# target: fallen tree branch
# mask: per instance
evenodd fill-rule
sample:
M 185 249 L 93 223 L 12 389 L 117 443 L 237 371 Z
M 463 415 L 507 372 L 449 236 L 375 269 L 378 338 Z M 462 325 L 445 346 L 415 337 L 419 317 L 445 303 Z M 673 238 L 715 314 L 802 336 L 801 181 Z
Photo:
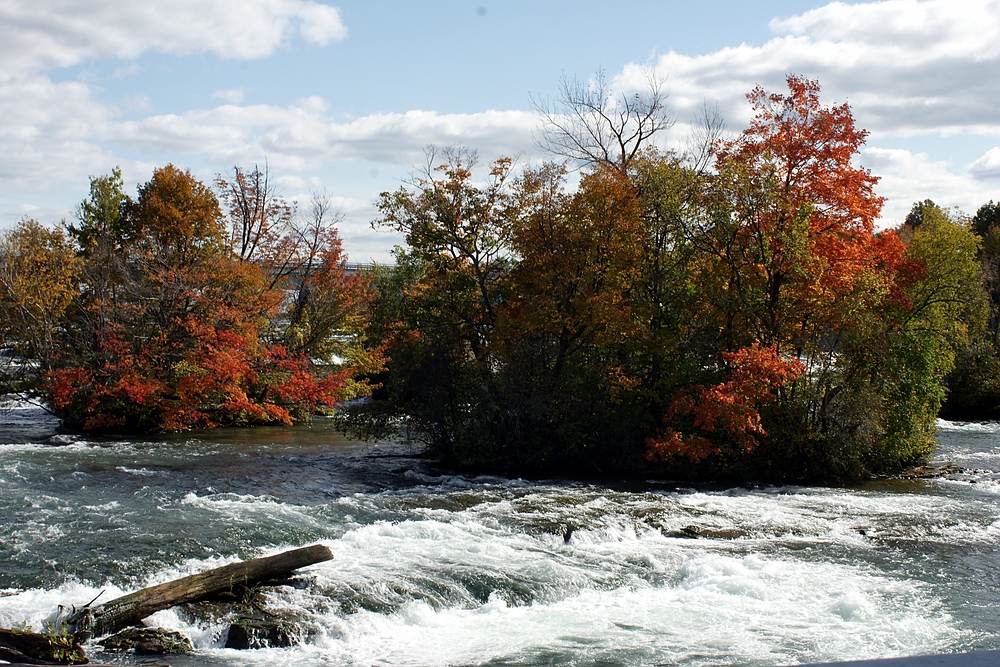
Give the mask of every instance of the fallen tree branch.
M 110 634 L 139 623 L 145 618 L 159 611 L 178 605 L 197 601 L 231 591 L 240 586 L 250 587 L 260 582 L 283 577 L 300 568 L 333 559 L 333 555 L 325 545 L 313 545 L 269 556 L 231 564 L 140 590 L 93 607 L 89 606 L 74 611 L 66 620 L 67 628 L 75 637 L 87 632 L 97 636 Z

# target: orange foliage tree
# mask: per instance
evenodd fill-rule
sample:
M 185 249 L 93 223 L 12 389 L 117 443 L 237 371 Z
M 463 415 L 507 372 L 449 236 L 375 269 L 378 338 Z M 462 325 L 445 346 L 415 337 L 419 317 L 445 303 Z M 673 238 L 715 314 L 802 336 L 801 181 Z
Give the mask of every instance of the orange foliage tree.
M 764 420 L 774 424 L 778 437 L 769 438 L 770 456 L 779 451 L 795 460 L 789 469 L 841 467 L 840 475 L 858 474 L 850 465 L 875 465 L 878 438 L 898 443 L 913 462 L 930 451 L 926 416 L 940 400 L 939 381 L 944 364 L 935 367 L 936 380 L 929 379 L 911 405 L 920 433 L 902 433 L 889 407 L 888 395 L 898 386 L 884 360 L 904 361 L 903 340 L 915 344 L 905 330 L 923 315 L 914 311 L 911 296 L 927 277 L 926 265 L 890 230 L 875 234 L 874 225 L 884 201 L 873 192 L 877 177 L 854 164 L 867 132 L 856 128 L 848 105 L 821 106 L 818 82 L 789 75 L 787 95 L 768 93 L 758 87 L 747 96 L 757 115 L 739 138 L 719 144 L 712 195 L 721 213 L 708 228 L 691 232 L 690 240 L 698 249 L 696 264 L 702 286 L 700 309 L 707 329 L 718 332 L 720 382 L 680 392 L 666 412 L 664 433 L 648 441 L 648 459 L 665 461 L 681 455 L 695 462 L 727 445 L 747 454 L 765 433 Z M 747 384 L 740 364 L 750 363 L 759 382 Z M 730 433 L 709 443 L 704 434 L 720 427 Z M 943 284 L 957 303 L 961 283 Z M 873 401 L 866 415 L 859 403 Z M 680 424 L 693 432 L 684 437 Z
M 977 282 L 976 241 L 961 225 L 930 225 L 903 239 L 893 231 L 875 231 L 883 200 L 875 192 L 876 177 L 855 163 L 865 139 L 846 104 L 825 107 L 816 81 L 789 75 L 786 95 L 755 89 L 747 96 L 756 115 L 748 128 L 732 141 L 717 141 L 717 118 L 706 126 L 707 148 L 716 158 L 708 171 L 703 151 L 690 157 L 630 145 L 626 161 L 593 158 L 615 152 L 613 144 L 576 156 L 588 163 L 576 188 L 567 188 L 562 164 L 536 166 L 508 179 L 509 161 L 499 162 L 486 186 L 475 186 L 470 164 L 452 159 L 401 191 L 382 194 L 382 223 L 407 234 L 408 249 L 397 251 L 398 268 L 380 275 L 371 337 L 385 341 L 391 361 L 383 380 L 381 425 L 408 423 L 444 458 L 466 465 L 506 469 L 658 470 L 672 476 L 789 479 L 852 478 L 917 462 L 931 451 L 934 415 L 943 395 L 941 382 L 973 311 Z M 588 122 L 571 120 L 565 139 L 572 143 Z
M 85 282 L 66 325 L 65 352 L 48 378 L 49 399 L 70 424 L 88 430 L 176 430 L 232 424 L 288 423 L 309 418 L 318 406 L 332 407 L 344 398 L 364 393 L 364 382 L 354 380 L 355 369 L 347 359 L 338 364 L 314 363 L 320 338 L 342 333 L 334 322 L 310 344 L 288 348 L 284 339 L 285 284 L 273 281 L 266 268 L 231 247 L 225 219 L 213 191 L 189 174 L 170 165 L 155 171 L 134 202 L 126 199 L 119 185 L 107 179 L 94 179 L 80 227 L 70 229 L 81 242 L 82 263 L 105 260 L 104 253 L 87 252 L 103 246 L 118 248 L 124 256 L 117 270 L 93 287 Z M 348 315 L 364 308 L 364 279 L 347 277 L 335 231 L 326 229 L 326 244 L 320 249 L 323 282 L 317 286 L 322 298 L 349 300 Z M 124 224 L 98 224 L 117 210 L 124 210 Z M 338 290 L 348 295 L 327 296 L 325 290 Z M 377 353 L 370 362 L 378 367 Z

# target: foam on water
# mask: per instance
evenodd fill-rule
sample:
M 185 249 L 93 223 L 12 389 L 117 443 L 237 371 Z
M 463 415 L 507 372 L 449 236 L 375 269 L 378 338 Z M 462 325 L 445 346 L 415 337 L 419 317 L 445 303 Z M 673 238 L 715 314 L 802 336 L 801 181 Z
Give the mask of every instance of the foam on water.
M 0 626 L 40 625 L 59 604 L 84 604 L 103 591 L 102 599 L 245 558 L 316 542 L 330 546 L 336 560 L 306 569 L 295 586 L 278 587 L 266 595 L 266 608 L 298 618 L 303 643 L 293 648 L 236 652 L 225 648 L 226 619 L 186 608 L 159 612 L 151 621 L 191 637 L 203 665 L 429 665 L 783 664 L 1000 647 L 1000 577 L 995 572 L 1000 513 L 996 499 L 1000 443 L 990 431 L 950 430 L 947 460 L 978 461 L 982 469 L 940 480 L 882 482 L 855 489 L 788 487 L 716 490 L 645 488 L 625 491 L 604 486 L 441 474 L 403 457 L 367 457 L 356 448 L 333 453 L 283 444 L 225 444 L 178 439 L 138 442 L 0 445 L 0 508 L 12 528 L 0 534 Z
M 26 439 L 31 440 L 44 438 L 50 436 L 56 432 L 60 425 L 60 420 L 35 402 L 17 395 L 8 395 L 0 397 L 0 442 L 22 442 Z
M 686 664 L 786 664 L 801 661 L 872 657 L 947 650 L 965 634 L 922 585 L 880 576 L 860 568 L 748 556 L 682 553 L 672 567 L 671 585 L 635 585 L 604 589 L 584 588 L 547 600 L 514 606 L 494 592 L 485 602 L 443 605 L 424 600 L 409 600 L 388 614 L 362 609 L 345 614 L 328 595 L 285 588 L 270 597 L 272 610 L 306 611 L 313 639 L 292 651 L 270 650 L 237 653 L 219 648 L 224 642 L 224 625 L 197 626 L 173 612 L 161 612 L 156 624 L 187 633 L 206 654 L 241 664 L 428 665 L 494 664 L 640 664 L 682 662 Z M 337 562 L 312 569 L 322 590 L 322 580 L 343 579 Z M 376 549 L 369 566 L 386 565 Z
M 973 422 L 951 421 L 938 418 L 935 423 L 939 429 L 950 431 L 958 431 L 982 433 L 996 433 L 1000 432 L 1000 422 L 993 421 L 979 422 Z

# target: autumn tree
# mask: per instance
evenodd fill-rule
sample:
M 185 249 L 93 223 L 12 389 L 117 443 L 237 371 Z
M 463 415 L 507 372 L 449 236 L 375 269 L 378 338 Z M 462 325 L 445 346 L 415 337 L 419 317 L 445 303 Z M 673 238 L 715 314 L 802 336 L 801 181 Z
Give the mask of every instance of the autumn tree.
M 695 381 L 704 356 L 714 352 L 717 341 L 700 334 L 706 312 L 701 308 L 698 270 L 704 261 L 694 240 L 714 222 L 715 217 L 728 214 L 711 193 L 711 179 L 696 159 L 675 154 L 647 151 L 636 164 L 632 179 L 641 209 L 634 246 L 638 261 L 638 271 L 630 295 L 633 316 L 644 331 L 633 351 L 634 372 L 643 379 L 641 388 L 652 414 L 663 414 L 676 387 Z
M 955 366 L 947 378 L 948 396 L 942 410 L 942 416 L 949 419 L 972 420 L 994 419 L 1000 416 L 1000 207 L 991 201 L 979 208 L 970 222 L 970 230 L 981 241 L 978 257 L 983 276 L 982 286 L 986 301 L 985 326 L 971 330 L 968 343 L 959 349 Z M 948 212 L 935 205 L 933 209 L 924 205 L 923 212 L 932 211 L 936 217 L 949 217 Z M 923 204 L 933 203 L 928 200 Z
M 883 200 L 874 193 L 875 176 L 852 163 L 867 133 L 855 127 L 848 105 L 821 106 L 818 83 L 790 75 L 788 95 L 767 93 L 758 87 L 747 96 L 757 114 L 744 134 L 720 147 L 713 187 L 717 210 L 707 225 L 692 225 L 689 239 L 698 252 L 704 332 L 717 340 L 719 380 L 680 392 L 667 413 L 665 434 L 651 441 L 651 451 L 660 457 L 671 450 L 695 460 L 714 450 L 750 454 L 746 464 L 775 475 L 774 460 L 782 459 L 790 476 L 808 475 L 811 469 L 849 477 L 918 461 L 927 455 L 934 417 L 942 399 L 941 378 L 950 367 L 956 335 L 945 312 L 957 318 L 974 298 L 974 246 L 961 229 L 930 224 L 906 247 L 895 232 L 873 233 Z M 736 360 L 753 349 L 770 349 L 767 372 L 780 379 L 755 395 L 738 389 Z M 954 245 L 951 257 L 928 249 Z M 729 423 L 728 434 L 718 432 L 718 423 Z
M 375 318 L 371 336 L 385 339 L 393 362 L 385 385 L 394 406 L 406 405 L 406 420 L 423 432 L 443 434 L 448 430 L 462 431 L 477 423 L 460 404 L 474 409 L 491 406 L 490 390 L 491 370 L 495 364 L 494 329 L 509 257 L 509 216 L 513 205 L 509 186 L 510 160 L 498 160 L 487 169 L 485 185 L 477 186 L 472 182 L 477 157 L 471 150 L 430 148 L 424 171 L 414 176 L 409 187 L 381 194 L 378 205 L 380 216 L 372 225 L 404 233 L 410 250 L 396 257 L 406 281 L 379 279 L 380 293 L 375 312 L 394 319 Z
M 585 174 L 574 192 L 565 185 L 563 166 L 548 164 L 525 170 L 513 186 L 518 204 L 511 232 L 511 246 L 516 258 L 498 317 L 496 346 L 503 373 L 493 379 L 505 438 L 499 442 L 507 457 L 541 466 L 557 465 L 571 455 L 582 465 L 601 466 L 608 459 L 620 456 L 608 446 L 615 441 L 623 445 L 633 439 L 637 421 L 629 397 L 638 381 L 629 362 L 630 348 L 641 333 L 630 308 L 631 294 L 640 266 L 635 246 L 640 222 L 640 206 L 632 182 L 613 167 L 598 167 Z
M 256 164 L 251 171 L 235 166 L 230 174 L 217 176 L 215 180 L 216 188 L 229 220 L 228 243 L 234 255 L 241 260 L 250 261 L 258 258 L 259 254 L 266 254 L 276 238 L 281 236 L 293 217 L 295 207 L 281 197 L 271 179 L 269 170 L 266 164 L 262 171 Z
M 968 347 L 985 325 L 987 310 L 982 271 L 977 258 L 981 243 L 965 222 L 943 215 L 925 216 L 905 250 L 905 260 L 898 269 L 896 283 L 901 293 L 885 314 L 878 335 L 871 338 L 874 345 L 852 356 L 869 375 L 883 407 L 877 429 L 881 436 L 875 456 L 877 462 L 889 467 L 900 462 L 915 462 L 925 458 L 935 449 L 935 421 L 946 395 L 945 377 L 953 370 L 957 353 Z
M 13 228 L 0 235 L 0 338 L 7 353 L 19 361 L 7 365 L 0 377 L 2 393 L 37 389 L 43 376 L 57 361 L 60 351 L 58 345 L 59 327 L 64 313 L 75 295 L 78 276 L 78 264 L 65 233 L 60 228 L 48 228 L 31 219 L 23 219 Z
M 225 240 L 222 212 L 217 199 L 211 188 L 194 178 L 189 171 L 185 172 L 172 165 L 155 170 L 152 179 L 139 187 L 139 193 L 130 213 L 133 230 L 132 245 L 145 259 L 164 269 L 177 269 L 191 266 L 221 253 Z
M 552 163 L 528 169 L 508 180 L 509 160 L 496 162 L 485 185 L 475 184 L 462 152 L 452 152 L 412 189 L 383 194 L 383 223 L 406 233 L 409 249 L 396 251 L 397 267 L 378 276 L 372 338 L 384 337 L 391 359 L 382 396 L 385 407 L 427 438 L 438 453 L 455 463 L 495 466 L 558 466 L 573 455 L 581 468 L 603 465 L 608 458 L 624 459 L 637 453 L 627 445 L 639 437 L 642 406 L 627 400 L 636 387 L 631 347 L 644 335 L 628 308 L 641 259 L 635 252 L 643 211 L 632 182 L 614 167 L 597 167 L 585 175 L 576 191 L 566 185 L 565 168 Z M 387 414 L 367 411 L 368 427 Z M 614 454 L 606 446 L 613 442 L 622 446 Z
M 215 180 L 215 187 L 223 210 L 226 244 L 232 254 L 238 261 L 256 264 L 266 273 L 268 289 L 275 288 L 300 268 L 297 261 L 302 253 L 303 240 L 296 227 L 297 207 L 296 202 L 288 202 L 273 183 L 266 163 L 262 171 L 256 164 L 250 171 L 235 165 L 229 175 L 218 174 Z
M 292 269 L 279 285 L 286 294 L 279 317 L 282 327 L 279 340 L 289 353 L 323 363 L 347 364 L 364 374 L 379 372 L 383 364 L 381 340 L 370 342 L 363 338 L 373 294 L 370 275 L 349 269 L 345 250 L 336 227 L 343 217 L 335 208 L 331 197 L 324 192 L 314 194 L 308 208 L 308 218 L 293 221 L 289 227 L 288 244 L 292 249 L 290 265 Z M 349 380 L 343 395 L 348 398 L 367 393 L 366 387 Z
M 787 94 L 755 89 L 748 96 L 755 117 L 741 136 L 723 141 L 718 119 L 708 118 L 701 149 L 690 156 L 654 150 L 648 143 L 662 96 L 643 107 L 613 106 L 603 93 L 572 86 L 565 95 L 579 104 L 566 126 L 549 126 L 563 142 L 555 150 L 584 164 L 578 187 L 567 187 L 564 164 L 543 164 L 511 174 L 507 161 L 498 162 L 486 184 L 474 182 L 469 164 L 452 153 L 406 189 L 382 195 L 380 224 L 406 234 L 407 248 L 397 250 L 397 268 L 380 272 L 370 336 L 385 341 L 390 362 L 367 424 L 406 424 L 448 462 L 492 470 L 625 471 L 699 479 L 844 480 L 893 471 L 924 460 L 933 448 L 934 420 L 946 392 L 941 382 L 982 318 L 981 272 L 976 257 L 980 243 L 967 225 L 924 204 L 919 222 L 900 230 L 874 230 L 884 200 L 875 193 L 876 177 L 855 162 L 866 137 L 846 105 L 823 105 L 818 82 L 790 75 Z
M 226 218 L 213 191 L 188 173 L 170 165 L 155 171 L 133 201 L 122 194 L 120 173 L 92 180 L 91 196 L 81 205 L 80 226 L 71 226 L 85 274 L 103 279 L 84 283 L 63 325 L 63 355 L 48 377 L 47 389 L 52 403 L 70 425 L 89 430 L 174 430 L 230 424 L 288 423 L 309 418 L 316 409 L 365 392 L 364 383 L 354 379 L 355 369 L 349 362 L 317 365 L 310 353 L 319 352 L 324 340 L 345 332 L 334 328 L 363 309 L 364 288 L 350 287 L 334 230 L 326 229 L 327 245 L 317 248 L 319 265 L 325 268 L 319 298 L 353 303 L 326 332 L 290 349 L 285 336 L 286 284 L 276 284 L 266 265 L 232 246 Z M 111 256 L 118 258 L 110 271 L 96 264 Z M 379 358 L 370 354 L 365 359 L 377 371 Z M 324 290 L 342 290 L 346 293 L 334 298 Z
M 1000 206 L 991 201 L 979 208 L 971 222 L 971 229 L 982 241 L 980 253 L 980 260 L 985 280 L 985 285 L 990 302 L 990 311 L 988 325 L 989 343 L 1000 351 Z
M 112 322 L 126 321 L 134 314 L 124 295 L 134 288 L 134 280 L 130 273 L 132 250 L 131 208 L 135 204 L 125 191 L 121 170 L 116 167 L 109 175 L 90 178 L 90 194 L 76 211 L 76 222 L 66 225 L 66 230 L 75 245 L 80 273 L 80 292 L 71 305 L 69 316 L 76 324 L 65 332 L 76 339 L 62 342 L 78 352 L 85 349 L 98 356 L 97 335 Z

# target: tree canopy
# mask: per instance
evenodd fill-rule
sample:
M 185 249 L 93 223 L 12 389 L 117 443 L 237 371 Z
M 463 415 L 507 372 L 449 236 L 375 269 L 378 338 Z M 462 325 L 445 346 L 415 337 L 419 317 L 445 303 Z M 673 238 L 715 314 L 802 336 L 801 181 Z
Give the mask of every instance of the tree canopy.
M 365 276 L 349 274 L 333 216 L 319 215 L 299 225 L 286 204 L 266 203 L 267 224 L 247 220 L 223 179 L 218 180 L 228 210 L 223 211 L 214 189 L 171 164 L 156 170 L 133 199 L 125 194 L 120 171 L 91 179 L 91 195 L 79 206 L 77 222 L 52 231 L 28 219 L 0 238 L 0 304 L 4 338 L 29 369 L 11 389 L 43 392 L 69 427 L 101 431 L 177 430 L 226 424 L 247 425 L 308 419 L 319 409 L 368 392 L 366 381 L 356 375 L 381 368 L 380 350 L 363 348 L 360 337 L 370 296 L 369 280 Z M 258 171 L 235 170 L 244 179 L 243 194 L 268 180 Z M 253 252 L 247 247 L 247 233 L 253 233 Z M 329 204 L 317 204 L 326 213 Z
M 564 80 L 560 104 L 542 107 L 546 145 L 563 160 L 519 167 L 506 156 L 482 166 L 474 150 L 429 148 L 426 168 L 397 190 L 380 194 L 374 226 L 404 234 L 406 246 L 394 249 L 396 263 L 362 276 L 348 270 L 330 198 L 319 193 L 303 208 L 280 197 L 267 170 L 235 168 L 209 186 L 171 164 L 156 170 L 131 198 L 118 171 L 94 179 L 74 223 L 53 231 L 27 219 L 0 237 L 0 334 L 9 353 L 29 361 L 4 377 L 6 391 L 42 391 L 70 426 L 91 430 L 170 430 L 230 424 L 294 423 L 346 399 L 371 393 L 373 399 L 342 415 L 344 429 L 369 437 L 406 433 L 450 465 L 504 472 L 661 475 L 675 478 L 833 481 L 894 472 L 925 460 L 934 447 L 935 419 L 947 397 L 945 415 L 1000 415 L 1000 219 L 992 201 L 971 218 L 924 199 L 897 229 L 876 229 L 884 200 L 876 194 L 877 178 L 857 161 L 866 137 L 846 104 L 824 105 L 818 81 L 789 75 L 783 93 L 756 88 L 746 95 L 753 117 L 745 131 L 723 139 L 719 113 L 707 108 L 690 153 L 661 150 L 650 140 L 672 122 L 662 82 L 651 77 L 647 91 L 614 99 L 601 76 L 592 87 Z
M 672 476 L 790 479 L 849 479 L 917 463 L 931 452 L 935 417 L 944 397 L 942 380 L 982 309 L 977 238 L 966 225 L 930 216 L 904 239 L 895 230 L 874 231 L 884 201 L 875 192 L 877 178 L 854 161 L 866 139 L 846 104 L 825 106 L 816 81 L 790 75 L 786 94 L 754 89 L 747 96 L 755 117 L 742 135 L 712 144 L 713 168 L 700 157 L 658 151 L 638 138 L 625 148 L 613 130 L 588 135 L 600 145 L 565 155 L 586 164 L 577 187 L 567 185 L 565 165 L 553 162 L 512 173 L 509 160 L 495 162 L 485 186 L 473 181 L 470 161 L 461 153 L 446 154 L 410 187 L 382 195 L 380 223 L 406 233 L 407 249 L 397 249 L 398 269 L 380 274 L 370 337 L 385 340 L 390 361 L 375 402 L 354 418 L 359 430 L 405 422 L 441 456 L 455 464 L 511 470 L 654 471 Z M 605 112 L 604 97 L 589 99 L 579 85 L 567 88 L 566 104 L 592 102 L 567 115 L 571 128 L 550 127 L 565 143 Z M 646 111 L 664 102 L 655 88 Z M 632 112 L 620 106 L 621 122 Z

